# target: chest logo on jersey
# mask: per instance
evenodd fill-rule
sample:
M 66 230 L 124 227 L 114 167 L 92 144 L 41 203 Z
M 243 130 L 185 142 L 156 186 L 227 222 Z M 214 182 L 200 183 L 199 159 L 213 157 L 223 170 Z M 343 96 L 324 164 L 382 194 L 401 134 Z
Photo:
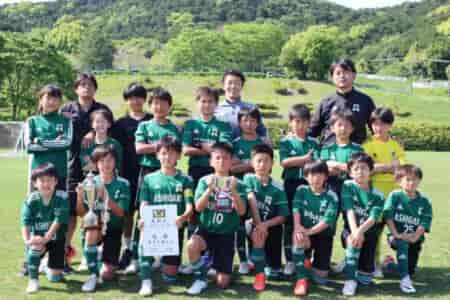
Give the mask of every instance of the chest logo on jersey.
M 330 156 L 330 159 L 334 161 L 336 161 L 336 156 L 333 152 Z
M 118 199 L 120 196 L 120 190 L 116 190 L 114 194 L 114 199 Z
M 264 202 L 266 203 L 264 204 L 271 205 L 272 201 L 273 200 L 271 196 L 266 196 Z
M 42 219 L 42 215 L 41 212 L 38 212 L 37 216 L 36 214 L 36 218 L 40 219 L 41 217 Z
M 421 206 L 418 210 L 418 215 L 421 216 L 423 211 L 423 209 Z
M 244 154 L 243 150 L 239 150 L 238 154 L 240 155 L 244 155 Z
M 177 184 L 176 187 L 176 191 L 177 193 L 181 193 L 183 190 L 183 188 L 182 184 Z
M 215 137 L 218 136 L 219 133 L 217 128 L 213 128 L 211 132 L 211 135 Z
M 360 105 L 358 104 L 353 104 L 352 107 L 352 111 L 355 112 L 360 112 Z
M 200 133 L 198 129 L 194 129 L 193 131 L 194 135 L 198 135 Z
M 290 153 L 290 155 L 296 155 L 297 154 L 295 150 L 291 150 Z
M 57 124 L 56 126 L 56 130 L 58 133 L 62 133 L 63 131 L 63 124 Z
M 398 210 L 403 210 L 403 208 L 402 204 L 399 204 L 397 207 Z

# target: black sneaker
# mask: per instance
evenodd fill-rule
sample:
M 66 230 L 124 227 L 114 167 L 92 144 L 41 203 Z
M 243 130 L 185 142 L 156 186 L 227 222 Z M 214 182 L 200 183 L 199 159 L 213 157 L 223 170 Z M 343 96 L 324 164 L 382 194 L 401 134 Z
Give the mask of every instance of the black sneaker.
M 132 251 L 128 249 L 126 249 L 123 253 L 119 262 L 119 269 L 121 270 L 125 270 L 129 265 L 131 261 L 132 257 Z
M 28 266 L 26 262 L 24 262 L 22 268 L 18 273 L 18 276 L 23 277 L 27 277 L 29 275 L 28 270 Z

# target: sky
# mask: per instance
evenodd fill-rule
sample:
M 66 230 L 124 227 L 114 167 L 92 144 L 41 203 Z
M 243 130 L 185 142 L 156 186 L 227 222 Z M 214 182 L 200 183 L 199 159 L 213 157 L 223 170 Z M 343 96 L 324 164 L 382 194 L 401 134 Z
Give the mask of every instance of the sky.
M 369 8 L 380 7 L 391 6 L 403 3 L 404 2 L 416 2 L 421 0 L 327 0 L 333 2 L 349 7 L 356 9 L 361 8 Z M 22 2 L 26 1 L 27 2 L 33 2 L 54 1 L 52 0 L 0 0 L 0 5 L 7 3 Z

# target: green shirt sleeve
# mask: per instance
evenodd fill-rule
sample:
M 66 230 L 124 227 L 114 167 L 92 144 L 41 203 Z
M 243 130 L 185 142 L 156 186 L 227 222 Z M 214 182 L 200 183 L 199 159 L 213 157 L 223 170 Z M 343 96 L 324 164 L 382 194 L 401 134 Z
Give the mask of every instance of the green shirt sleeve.
M 285 159 L 289 158 L 289 143 L 287 139 L 282 139 L 280 142 L 279 151 L 280 159 L 280 163 L 282 163 Z
M 144 179 L 141 184 L 139 195 L 139 200 L 140 202 L 144 202 L 148 204 L 152 202 L 153 197 L 153 193 L 148 183 L 144 177 Z
M 383 211 L 383 217 L 387 220 L 391 220 L 393 219 L 394 209 L 394 199 L 395 197 L 393 193 L 391 193 L 388 197 L 384 204 Z
M 330 152 L 328 148 L 322 148 L 320 152 L 320 159 L 324 161 L 326 161 L 330 160 Z
M 135 133 L 135 142 L 138 143 L 146 143 L 147 139 L 146 129 L 145 125 L 146 123 L 144 122 L 139 123 L 139 124 Z
M 292 213 L 296 214 L 301 214 L 301 213 L 303 210 L 304 192 L 304 189 L 302 188 L 297 188 L 297 189 L 294 196 L 292 207 Z
M 291 215 L 290 211 L 289 213 L 289 208 L 287 199 L 286 194 L 283 189 L 283 191 L 281 191 L 277 194 L 277 198 L 278 200 L 276 204 L 276 215 L 279 216 L 284 216 L 286 217 Z
M 26 124 L 25 135 L 25 143 L 26 145 L 27 153 L 33 153 L 47 151 L 47 149 L 39 144 L 35 143 L 35 138 L 38 138 L 35 128 L 36 126 L 34 117 L 30 117 L 32 118 L 29 118 Z
M 29 226 L 32 224 L 32 220 L 31 211 L 28 199 L 26 199 L 23 204 L 21 213 L 22 221 L 22 225 L 25 226 Z
M 117 200 L 118 206 L 124 210 L 126 212 L 128 212 L 130 204 L 131 197 L 130 192 L 130 188 L 129 183 L 126 183 L 124 182 L 121 187 L 121 191 L 120 192 L 119 197 Z
M 255 192 L 255 188 L 253 183 L 254 181 L 253 179 L 252 181 L 252 176 L 250 174 L 246 174 L 245 176 L 244 174 L 243 182 L 246 187 L 246 192 L 247 194 L 253 192 Z
M 247 207 L 248 197 L 247 192 L 247 188 L 245 184 L 241 181 L 238 181 L 237 190 L 237 191 L 239 194 L 242 202 L 244 203 L 245 207 Z
M 426 232 L 430 232 L 431 228 L 432 216 L 432 207 L 430 201 L 426 201 L 428 202 L 423 206 L 422 216 L 421 214 L 420 221 L 420 226 L 422 226 L 425 230 Z
M 384 200 L 381 194 L 376 196 L 377 197 L 376 200 L 369 213 L 369 217 L 374 219 L 375 221 L 379 221 L 379 220 L 381 217 L 383 209 Z
M 182 139 L 182 144 L 185 145 L 192 145 L 192 135 L 193 131 L 192 126 L 192 122 L 193 121 L 189 120 L 185 122 L 183 130 Z
M 330 197 L 327 208 L 321 220 L 322 221 L 328 225 L 330 227 L 334 228 L 335 226 L 337 215 L 337 200 Z
M 69 119 L 65 119 L 66 121 L 64 125 L 64 130 L 63 134 L 56 139 L 52 140 L 43 141 L 42 144 L 45 147 L 50 150 L 62 150 L 69 149 L 71 145 L 73 136 L 73 132 L 72 123 Z
M 353 205 L 353 195 L 351 186 L 348 182 L 344 182 L 343 187 L 342 185 L 341 196 L 342 210 L 345 211 L 351 210 L 354 208 Z
M 204 176 L 203 179 L 202 177 L 198 183 L 195 193 L 194 199 L 194 203 L 197 203 L 198 200 L 203 194 L 207 188 L 207 184 L 205 178 Z
M 187 205 L 189 204 L 193 205 L 194 201 L 193 196 L 193 185 L 194 187 L 193 181 L 190 177 L 186 177 L 183 194 L 185 204 Z
M 221 142 L 225 142 L 231 144 L 232 142 L 232 129 L 230 124 L 228 123 L 224 123 L 223 129 L 220 131 L 219 140 Z
M 54 222 L 58 223 L 59 224 L 67 224 L 69 220 L 69 200 L 67 194 L 63 197 L 60 197 L 59 207 L 55 209 L 55 217 Z
M 123 156 L 123 149 L 119 142 L 117 140 L 113 139 L 112 138 L 112 143 L 116 152 L 117 158 L 117 164 L 116 169 L 120 171 L 122 170 Z

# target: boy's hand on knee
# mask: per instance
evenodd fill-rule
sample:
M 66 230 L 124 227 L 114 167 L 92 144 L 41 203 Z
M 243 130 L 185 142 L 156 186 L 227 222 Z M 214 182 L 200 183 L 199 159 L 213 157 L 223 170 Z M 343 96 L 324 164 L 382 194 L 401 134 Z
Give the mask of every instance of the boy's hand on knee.
M 139 230 L 142 231 L 144 227 L 144 221 L 143 219 L 139 219 L 138 221 L 138 225 L 137 225 Z

